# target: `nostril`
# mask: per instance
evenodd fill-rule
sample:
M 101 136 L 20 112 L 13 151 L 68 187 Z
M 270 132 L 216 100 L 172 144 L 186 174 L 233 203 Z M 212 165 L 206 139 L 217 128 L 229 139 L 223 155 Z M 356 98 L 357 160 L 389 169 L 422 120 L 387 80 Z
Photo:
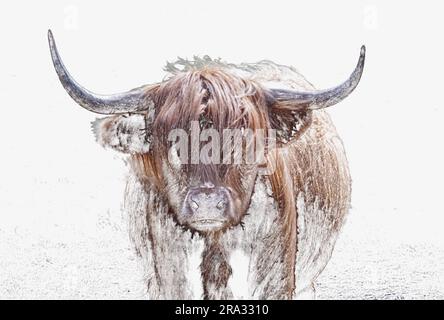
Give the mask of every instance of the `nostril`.
M 216 206 L 216 208 L 221 210 L 225 208 L 225 204 L 222 200 L 218 202 Z
M 199 206 L 197 202 L 193 200 L 192 199 L 190 205 L 193 210 L 195 210 L 199 208 Z

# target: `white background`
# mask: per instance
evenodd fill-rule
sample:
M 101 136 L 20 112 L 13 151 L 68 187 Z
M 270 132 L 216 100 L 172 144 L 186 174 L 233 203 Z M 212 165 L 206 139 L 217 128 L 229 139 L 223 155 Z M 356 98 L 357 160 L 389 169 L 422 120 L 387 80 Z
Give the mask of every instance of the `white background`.
M 76 105 L 62 88 L 51 64 L 46 35 L 48 27 L 52 29 L 65 64 L 76 79 L 87 88 L 100 93 L 113 93 L 162 79 L 166 61 L 206 54 L 232 62 L 253 62 L 263 59 L 294 66 L 318 88 L 326 88 L 342 82 L 355 67 L 361 44 L 367 45 L 366 65 L 360 85 L 349 98 L 329 110 L 346 147 L 353 180 L 353 209 L 330 265 L 320 280 L 320 298 L 444 298 L 442 181 L 444 177 L 442 78 L 443 70 L 443 7 L 439 1 L 275 1 L 126 1 L 120 4 L 113 1 L 19 1 L 0 3 L 0 105 L 2 116 L 0 122 L 1 155 L 0 182 L 0 298 L 75 297 L 142 297 L 139 271 L 131 253 L 120 208 L 123 196 L 125 166 L 116 155 L 98 147 L 91 133 L 90 122 L 96 117 Z

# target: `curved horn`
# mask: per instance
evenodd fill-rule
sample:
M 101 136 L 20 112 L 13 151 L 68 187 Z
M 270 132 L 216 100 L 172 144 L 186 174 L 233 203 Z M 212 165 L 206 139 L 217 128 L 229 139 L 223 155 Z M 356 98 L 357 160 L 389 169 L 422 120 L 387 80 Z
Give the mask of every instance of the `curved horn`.
M 71 76 L 66 69 L 59 55 L 51 30 L 48 30 L 48 39 L 53 63 L 58 76 L 63 86 L 70 96 L 82 107 L 90 111 L 101 114 L 108 114 L 125 113 L 143 111 L 148 109 L 151 102 L 146 100 L 143 87 L 137 88 L 127 92 L 111 95 L 99 95 L 93 93 L 79 85 Z
M 289 108 L 297 108 L 313 110 L 329 107 L 340 102 L 345 98 L 355 89 L 359 82 L 363 71 L 365 58 L 365 48 L 364 44 L 361 48 L 360 55 L 357 65 L 350 77 L 345 82 L 338 86 L 329 89 L 310 92 L 300 92 L 291 90 L 279 89 L 270 89 L 270 93 L 272 102 L 280 102 L 288 105 Z

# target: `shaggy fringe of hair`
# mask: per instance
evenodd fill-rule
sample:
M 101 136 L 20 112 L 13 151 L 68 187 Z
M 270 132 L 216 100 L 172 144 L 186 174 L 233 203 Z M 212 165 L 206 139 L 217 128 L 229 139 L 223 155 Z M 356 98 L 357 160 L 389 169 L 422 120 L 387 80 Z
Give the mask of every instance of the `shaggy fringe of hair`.
M 157 151 L 154 170 L 159 172 L 168 155 L 168 151 L 171 144 L 167 139 L 170 130 L 179 128 L 189 132 L 191 121 L 197 121 L 207 127 L 211 127 L 221 133 L 228 128 L 232 129 L 249 128 L 253 130 L 269 128 L 270 121 L 263 91 L 260 85 L 253 81 L 249 81 L 221 69 L 216 68 L 211 64 L 196 63 L 192 65 L 195 69 L 179 73 L 151 90 L 148 94 L 153 98 L 158 113 L 152 129 L 155 147 Z M 230 183 L 238 192 L 243 193 L 239 183 L 240 177 L 233 173 L 238 166 L 229 166 L 222 164 L 194 165 L 183 165 L 183 170 L 190 175 L 218 182 L 224 181 L 228 176 L 237 181 Z M 155 174 L 156 178 L 161 175 Z

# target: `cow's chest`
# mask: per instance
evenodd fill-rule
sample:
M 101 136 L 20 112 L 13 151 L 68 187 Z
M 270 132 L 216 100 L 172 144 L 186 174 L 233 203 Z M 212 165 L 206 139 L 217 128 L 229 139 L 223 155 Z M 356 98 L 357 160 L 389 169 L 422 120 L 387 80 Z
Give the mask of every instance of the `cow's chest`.
M 281 284 L 285 271 L 282 256 L 285 245 L 281 240 L 281 228 L 276 204 L 269 189 L 265 184 L 258 182 L 253 193 L 249 209 L 243 220 L 244 224 L 243 228 L 239 226 L 227 231 L 220 239 L 220 247 L 213 250 L 221 250 L 222 254 L 211 258 L 211 264 L 228 264 L 230 273 L 227 282 L 220 278 L 224 275 L 219 269 L 205 270 L 205 260 L 209 250 L 205 250 L 205 239 L 201 237 L 188 249 L 187 276 L 189 286 L 192 290 L 192 297 L 198 299 L 204 296 L 212 298 L 226 298 L 245 299 L 271 297 L 281 298 L 285 287 Z

